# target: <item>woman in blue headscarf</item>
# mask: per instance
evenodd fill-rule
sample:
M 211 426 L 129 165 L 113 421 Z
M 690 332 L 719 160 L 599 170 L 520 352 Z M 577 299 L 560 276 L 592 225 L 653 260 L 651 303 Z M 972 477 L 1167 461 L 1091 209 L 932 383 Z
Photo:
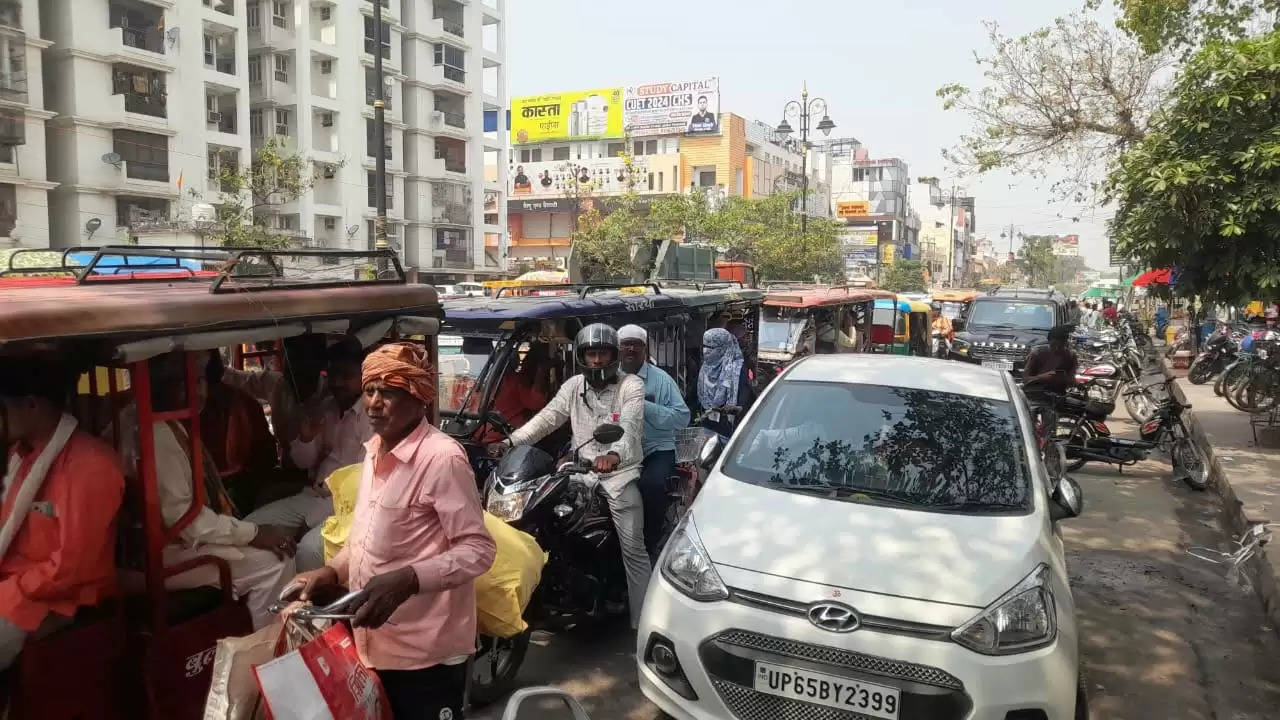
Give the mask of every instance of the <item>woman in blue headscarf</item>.
M 703 361 L 699 372 L 697 389 L 698 403 L 702 411 L 729 406 L 745 408 L 750 401 L 750 397 L 744 398 L 744 393 L 749 392 L 749 384 L 744 378 L 744 360 L 739 342 L 727 329 L 714 328 L 706 331 L 703 336 Z M 704 422 L 705 426 L 724 435 L 731 434 L 733 425 L 723 412 L 719 417 L 710 417 Z

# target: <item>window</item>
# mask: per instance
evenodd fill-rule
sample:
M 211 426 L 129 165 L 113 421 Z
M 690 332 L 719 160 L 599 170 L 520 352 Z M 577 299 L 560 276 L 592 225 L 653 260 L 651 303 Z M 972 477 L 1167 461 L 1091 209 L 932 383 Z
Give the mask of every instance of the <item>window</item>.
M 808 494 L 821 493 L 823 503 L 844 502 L 878 505 L 923 512 L 960 512 L 966 514 L 1024 514 L 1033 507 L 1029 468 L 1014 406 L 1006 401 L 936 391 L 878 385 L 791 381 L 772 391 L 753 412 L 748 427 L 736 432 L 721 472 L 737 480 L 778 491 Z M 932 418 L 966 418 L 963 423 L 935 423 Z
M 264 135 L 263 128 L 263 111 L 260 109 L 254 109 L 250 111 L 249 118 L 250 133 L 252 137 L 261 137 Z
M 289 136 L 289 111 L 284 109 L 277 109 L 274 111 L 275 123 L 275 134 L 281 136 Z
M 289 60 L 288 56 L 281 54 L 273 55 L 274 61 L 274 79 L 280 82 L 289 82 Z
M 521 151 L 521 163 L 542 162 L 542 148 L 535 148 L 533 149 L 523 149 Z
M 287 22 L 287 18 L 290 8 L 290 3 L 286 0 L 272 0 L 272 24 L 277 27 L 284 28 L 288 27 Z
M 323 226 L 325 230 L 336 230 L 336 218 L 327 216 L 323 218 Z
M 218 175 L 218 167 L 219 153 L 216 148 L 210 146 L 207 150 L 207 177 L 211 180 L 216 179 Z
M 261 56 L 254 56 L 249 58 L 248 63 L 248 78 L 250 83 L 261 83 L 262 79 L 262 67 Z
M 570 148 L 566 146 L 564 147 L 557 147 L 552 150 L 553 155 L 552 159 L 555 161 L 566 161 L 570 160 Z
M 373 55 L 375 42 L 375 21 L 373 17 L 368 16 L 364 16 L 364 32 L 365 52 Z M 382 26 L 381 51 L 383 59 L 390 59 L 391 55 L 391 32 L 389 24 L 384 22 Z
M 320 7 L 319 12 L 319 19 L 322 21 L 329 21 L 331 18 L 332 8 L 328 5 Z
M 650 191 L 654 190 L 655 182 L 655 173 L 650 172 L 648 175 L 648 183 L 647 187 Z
M 664 190 L 664 176 L 662 171 L 657 173 L 657 186 L 656 190 L 660 192 Z
M 216 51 L 216 40 L 212 34 L 203 34 L 203 57 L 205 66 L 212 67 L 215 65 Z
M 332 60 L 326 60 L 328 59 L 319 61 L 319 68 L 320 74 L 324 75 L 328 75 L 332 73 Z
M 701 171 L 699 174 L 699 185 L 702 187 L 714 187 L 716 184 L 716 170 L 710 170 L 708 171 Z
M 658 154 L 658 142 L 655 140 L 641 141 L 643 140 L 636 140 L 633 146 L 633 155 L 638 156 Z
M 444 67 L 443 74 L 446 79 L 460 83 L 465 83 L 465 51 L 450 45 L 442 44 L 435 44 L 434 49 L 434 65 Z
M 321 114 L 320 118 L 322 127 L 332 127 L 334 123 L 333 113 L 327 112 Z
M 167 136 L 132 131 L 118 130 L 113 132 L 113 149 L 126 163 L 128 177 L 163 182 L 169 182 L 168 141 Z
M 255 29 L 260 27 L 260 4 L 256 2 L 251 2 L 247 4 L 246 20 L 248 28 Z
M 623 155 L 625 148 L 625 143 L 608 143 L 606 155 L 608 157 L 619 157 Z

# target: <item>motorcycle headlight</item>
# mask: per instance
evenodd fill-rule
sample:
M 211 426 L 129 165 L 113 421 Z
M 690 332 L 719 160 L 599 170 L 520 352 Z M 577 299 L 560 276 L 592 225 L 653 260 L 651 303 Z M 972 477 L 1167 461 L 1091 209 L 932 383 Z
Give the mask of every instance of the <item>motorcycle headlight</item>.
M 1268 356 L 1268 352 L 1265 348 L 1260 348 L 1255 352 L 1260 360 L 1266 360 Z
M 509 523 L 520 520 L 530 497 L 532 496 L 534 488 L 506 494 L 490 493 L 485 509 L 492 515 Z
M 691 517 L 687 514 L 674 531 L 661 561 L 661 570 L 664 577 L 686 596 L 697 601 L 707 602 L 727 599 L 729 594 L 701 543 Z
M 1023 652 L 1047 645 L 1056 637 L 1056 608 L 1052 592 L 1048 587 L 1049 567 L 1042 563 L 1034 571 L 972 619 L 952 632 L 951 639 L 972 650 L 987 655 L 1003 655 Z

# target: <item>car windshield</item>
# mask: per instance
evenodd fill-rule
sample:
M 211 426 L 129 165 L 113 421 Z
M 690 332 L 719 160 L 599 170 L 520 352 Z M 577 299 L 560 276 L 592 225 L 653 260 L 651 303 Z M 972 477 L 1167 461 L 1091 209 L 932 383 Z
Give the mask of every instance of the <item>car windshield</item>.
M 492 338 L 449 335 L 439 335 L 439 405 L 441 412 L 448 413 L 468 412 L 477 414 L 483 393 L 475 386 L 493 355 L 494 342 Z
M 1031 505 L 1030 482 L 1015 410 L 1010 402 L 928 390 L 872 385 L 791 381 L 772 391 L 745 427 L 736 433 L 722 472 L 738 480 L 783 491 L 819 494 L 833 499 L 926 511 L 989 514 L 1029 511 Z
M 1052 305 L 1042 302 L 1032 302 L 1013 300 L 988 299 L 973 303 L 967 323 L 970 328 L 985 326 L 1001 326 L 1013 329 L 1049 331 L 1054 325 Z
M 760 328 L 759 347 L 764 350 L 769 350 L 787 352 L 794 352 L 806 323 L 804 318 L 775 318 L 773 319 L 764 319 Z

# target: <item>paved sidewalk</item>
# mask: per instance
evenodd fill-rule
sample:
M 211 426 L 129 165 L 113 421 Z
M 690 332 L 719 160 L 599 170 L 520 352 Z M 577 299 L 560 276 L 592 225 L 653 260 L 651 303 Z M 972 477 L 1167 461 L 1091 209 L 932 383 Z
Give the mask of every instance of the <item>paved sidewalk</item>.
M 1178 391 L 1193 408 L 1191 415 L 1192 432 L 1210 456 L 1214 489 L 1223 497 L 1227 529 L 1237 536 L 1250 524 L 1258 522 L 1280 522 L 1280 432 L 1259 430 L 1259 444 L 1254 443 L 1248 414 L 1238 411 L 1214 393 L 1213 384 L 1194 385 L 1186 380 L 1184 371 L 1176 371 Z M 1254 561 L 1249 569 L 1273 624 L 1280 628 L 1280 532 L 1273 531 L 1274 542 L 1262 551 L 1260 560 Z

